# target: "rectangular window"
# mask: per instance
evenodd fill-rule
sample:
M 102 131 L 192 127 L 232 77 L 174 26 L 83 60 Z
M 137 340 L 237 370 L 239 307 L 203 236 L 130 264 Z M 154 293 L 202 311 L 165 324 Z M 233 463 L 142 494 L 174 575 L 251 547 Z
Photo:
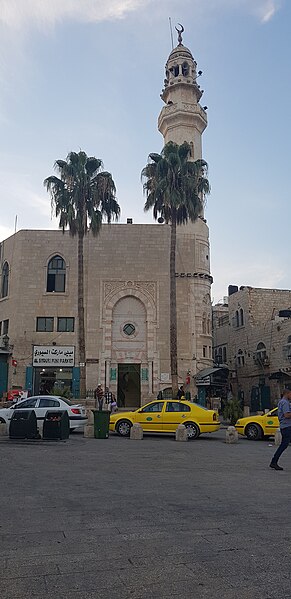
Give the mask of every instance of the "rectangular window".
M 4 320 L 2 324 L 2 333 L 3 335 L 7 335 L 8 334 L 9 326 L 9 319 L 5 320 Z
M 54 318 L 52 317 L 37 317 L 36 330 L 38 332 L 52 332 L 54 329 Z
M 57 320 L 57 331 L 60 332 L 74 332 L 74 318 L 72 317 L 59 317 Z
M 203 346 L 203 357 L 206 358 L 207 356 L 207 346 Z

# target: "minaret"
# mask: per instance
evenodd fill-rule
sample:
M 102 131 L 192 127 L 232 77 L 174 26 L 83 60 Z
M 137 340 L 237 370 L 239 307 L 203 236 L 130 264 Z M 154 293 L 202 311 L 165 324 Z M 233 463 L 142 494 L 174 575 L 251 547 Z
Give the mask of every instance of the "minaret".
M 211 297 L 210 295 L 212 279 L 210 273 L 209 232 L 203 212 L 196 222 L 177 226 L 177 252 L 176 256 L 178 340 L 178 367 L 180 378 L 180 382 L 191 381 L 190 388 L 192 395 L 198 392 L 198 396 L 201 403 L 205 403 L 205 390 L 206 386 L 196 387 L 196 374 L 212 365 Z M 172 50 L 166 64 L 166 75 L 161 97 L 165 104 L 160 113 L 158 121 L 158 128 L 164 138 L 165 144 L 172 141 L 180 145 L 186 140 L 191 146 L 191 159 L 196 160 L 202 158 L 202 134 L 207 125 L 206 111 L 200 106 L 199 102 L 203 93 L 197 81 L 202 72 L 197 70 L 197 64 L 188 48 L 182 44 L 182 34 L 185 29 L 181 26 L 180 30 L 176 29 L 178 33 L 178 46 Z
M 202 158 L 202 151 L 201 136 L 207 125 L 207 120 L 206 111 L 200 106 L 199 102 L 202 96 L 203 92 L 197 82 L 197 80 L 202 72 L 197 72 L 197 64 L 192 55 L 189 49 L 182 44 L 182 38 L 181 34 L 184 30 L 183 26 L 178 37 L 178 46 L 171 53 L 166 64 L 166 77 L 164 81 L 164 88 L 162 92 L 161 97 L 165 104 L 161 111 L 158 121 L 158 128 L 164 138 L 165 144 L 170 141 L 180 144 L 186 141 L 191 145 L 192 151 L 192 158 L 195 160 Z

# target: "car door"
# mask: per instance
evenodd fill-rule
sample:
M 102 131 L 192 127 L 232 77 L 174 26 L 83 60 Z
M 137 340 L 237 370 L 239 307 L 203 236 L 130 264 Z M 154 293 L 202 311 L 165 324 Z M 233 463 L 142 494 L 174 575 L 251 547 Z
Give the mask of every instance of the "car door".
M 44 420 L 47 411 L 56 409 L 60 409 L 60 401 L 55 398 L 41 397 L 41 396 L 37 399 L 39 399 L 36 409 L 36 415 L 38 420 Z
M 21 401 L 17 403 L 8 410 L 8 421 L 10 421 L 14 412 L 14 410 L 25 409 L 31 409 L 36 407 L 38 399 L 38 397 L 31 397 L 31 398 Z
M 178 425 L 183 423 L 189 419 L 190 411 L 191 413 L 191 408 L 186 403 L 174 401 L 167 401 L 166 403 L 164 417 L 164 432 L 171 432 L 176 431 Z
M 163 432 L 163 425 L 164 403 L 166 402 L 160 401 L 155 401 L 145 406 L 136 412 L 135 422 L 140 423 L 144 431 L 153 432 Z
M 267 435 L 275 435 L 276 431 L 279 426 L 278 412 L 278 408 L 276 408 L 268 412 L 264 417 L 264 421 L 263 425 L 264 429 L 264 434 Z

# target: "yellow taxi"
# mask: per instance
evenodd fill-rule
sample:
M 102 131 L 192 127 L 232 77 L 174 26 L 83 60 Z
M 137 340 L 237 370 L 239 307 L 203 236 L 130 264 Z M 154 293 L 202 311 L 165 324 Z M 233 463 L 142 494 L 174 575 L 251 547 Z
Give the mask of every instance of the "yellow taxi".
M 276 430 L 279 426 L 278 412 L 278 408 L 274 408 L 266 414 L 247 417 L 245 418 L 241 418 L 236 422 L 235 427 L 240 435 L 244 435 L 250 440 L 259 440 L 269 436 L 275 435 Z
M 116 432 L 121 436 L 126 437 L 130 435 L 131 426 L 135 423 L 141 424 L 144 432 L 171 433 L 175 433 L 176 429 L 179 424 L 184 424 L 187 430 L 189 439 L 195 439 L 202 433 L 207 433 L 217 431 L 220 426 L 217 412 L 213 410 L 209 410 L 195 403 L 180 399 L 182 400 L 161 400 L 153 401 L 134 411 L 116 413 L 111 415 L 110 420 L 110 430 Z

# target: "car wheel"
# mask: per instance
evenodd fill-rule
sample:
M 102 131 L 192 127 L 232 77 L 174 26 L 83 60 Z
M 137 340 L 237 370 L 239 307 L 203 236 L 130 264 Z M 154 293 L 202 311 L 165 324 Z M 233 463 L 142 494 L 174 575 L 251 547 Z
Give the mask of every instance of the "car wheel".
M 121 420 L 117 422 L 115 429 L 119 436 L 128 437 L 130 434 L 130 430 L 132 425 L 130 421 L 126 420 Z
M 253 441 L 261 440 L 263 435 L 263 432 L 260 426 L 255 423 L 251 423 L 246 427 L 245 432 L 245 434 L 249 440 L 255 440 Z
M 5 424 L 6 423 L 5 418 L 4 420 L 1 416 L 0 421 L 0 423 L 4 423 Z
M 189 440 L 193 440 L 198 438 L 200 434 L 200 430 L 197 424 L 190 422 L 184 424 L 187 430 L 188 438 Z

